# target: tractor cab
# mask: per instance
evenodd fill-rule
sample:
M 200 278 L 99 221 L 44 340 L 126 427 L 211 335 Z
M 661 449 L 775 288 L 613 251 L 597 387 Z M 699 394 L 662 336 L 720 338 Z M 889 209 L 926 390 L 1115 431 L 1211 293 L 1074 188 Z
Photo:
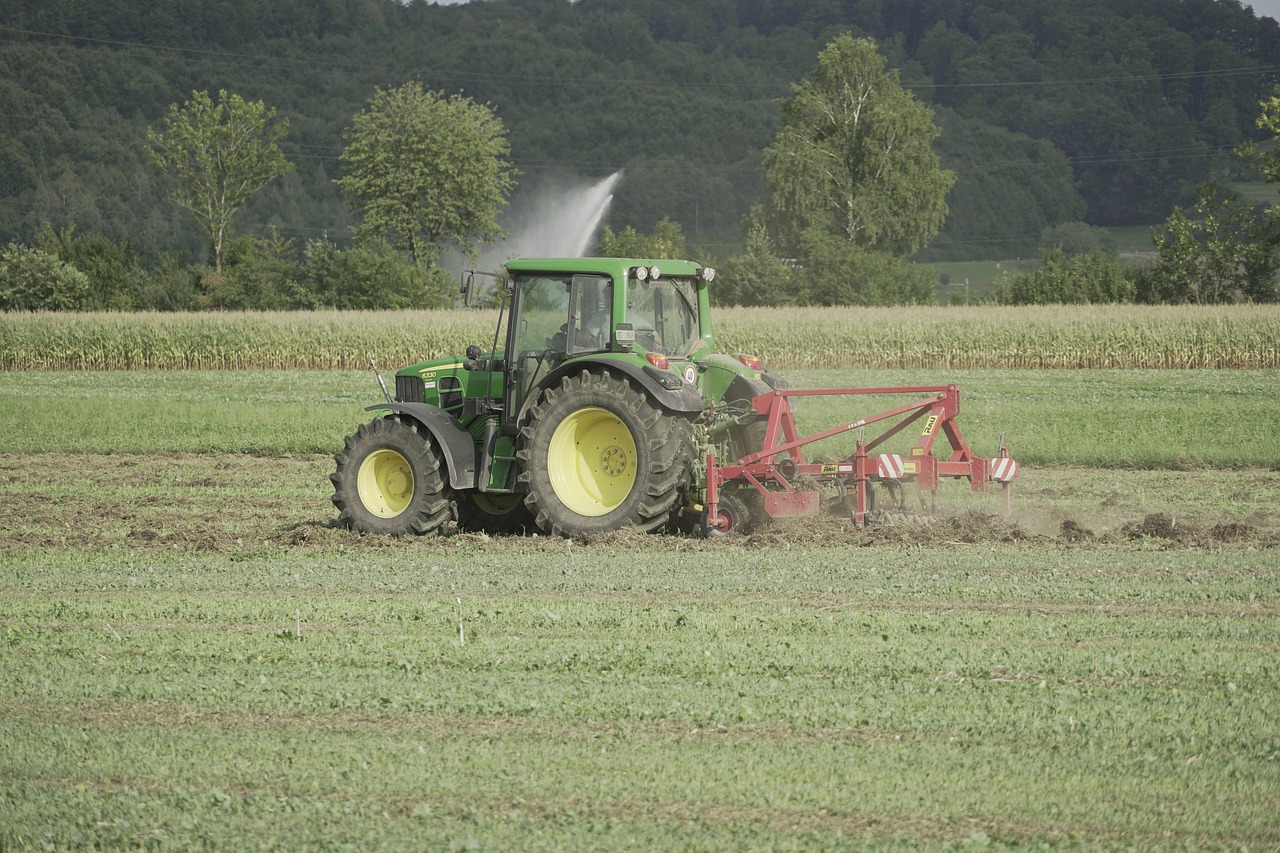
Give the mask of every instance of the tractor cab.
M 510 262 L 511 321 L 508 325 L 506 352 L 512 355 L 507 367 L 503 405 L 504 423 L 516 424 L 532 394 L 555 372 L 580 361 L 611 365 L 624 372 L 647 371 L 653 375 L 662 390 L 676 390 L 684 383 L 696 385 L 696 373 L 673 373 L 672 361 L 685 362 L 699 349 L 709 346 L 710 323 L 702 324 L 700 306 L 706 302 L 705 281 L 712 273 L 685 262 L 682 276 L 664 276 L 659 267 L 603 259 L 596 265 L 600 271 L 580 272 L 522 268 L 520 261 Z M 575 258 L 575 266 L 582 267 L 584 261 Z M 548 262 L 539 260 L 536 265 L 544 268 Z

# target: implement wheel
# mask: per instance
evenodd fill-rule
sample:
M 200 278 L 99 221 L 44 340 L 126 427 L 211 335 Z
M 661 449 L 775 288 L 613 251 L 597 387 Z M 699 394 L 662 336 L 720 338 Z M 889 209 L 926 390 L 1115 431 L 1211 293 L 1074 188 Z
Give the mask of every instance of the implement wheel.
M 335 455 L 336 470 L 330 477 L 335 489 L 332 501 L 339 511 L 341 524 L 357 531 L 390 535 L 424 534 L 436 531 L 454 516 L 442 473 L 440 457 L 431 437 L 414 422 L 388 416 L 360 426 L 356 433 L 346 438 L 344 449 Z
M 526 503 L 540 528 L 552 535 L 570 537 L 602 533 L 630 526 L 646 532 L 666 523 L 690 475 L 689 460 L 692 447 L 692 422 L 686 417 L 669 413 L 621 378 L 605 373 L 593 374 L 584 370 L 579 375 L 564 378 L 559 387 L 544 390 L 521 432 L 522 481 L 529 488 Z
M 727 535 L 731 533 L 740 534 L 748 532 L 750 528 L 751 515 L 745 503 L 732 493 L 724 493 L 719 496 L 717 513 L 714 518 L 710 517 L 707 508 L 703 509 L 702 529 L 703 535 L 708 538 Z

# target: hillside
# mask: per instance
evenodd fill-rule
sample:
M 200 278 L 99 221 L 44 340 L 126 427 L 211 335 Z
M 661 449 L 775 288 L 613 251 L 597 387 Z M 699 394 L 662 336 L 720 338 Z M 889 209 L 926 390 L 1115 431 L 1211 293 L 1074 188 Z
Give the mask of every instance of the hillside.
M 1256 135 L 1258 100 L 1274 86 L 1280 66 L 1280 26 L 1231 0 L 1025 0 L 916 0 L 898 3 L 771 0 L 491 0 L 452 7 L 378 0 L 213 0 L 196 4 L 167 0 L 0 0 L 0 242 L 31 239 L 42 223 L 135 240 L 145 250 L 203 252 L 199 231 L 169 202 L 143 151 L 146 127 L 195 90 L 227 90 L 272 106 L 292 122 L 286 152 L 298 169 L 255 197 L 235 222 L 241 233 L 261 233 L 269 224 L 299 242 L 325 234 L 344 239 L 353 220 L 336 188 L 343 130 L 375 90 L 418 77 L 429 86 L 491 103 L 507 126 L 522 185 L 514 202 L 528 205 L 541 187 L 596 181 L 622 169 L 609 223 L 647 229 L 664 215 L 676 220 L 703 256 L 723 258 L 737 249 L 741 218 L 760 193 L 756 164 L 777 130 L 776 102 L 811 71 L 821 46 L 841 31 L 872 35 L 908 86 L 936 110 L 943 164 L 958 173 L 947 227 L 921 259 L 1008 257 L 1033 253 L 1042 228 L 1067 220 L 1119 227 L 1161 220 L 1205 179 L 1239 176 L 1233 146 Z

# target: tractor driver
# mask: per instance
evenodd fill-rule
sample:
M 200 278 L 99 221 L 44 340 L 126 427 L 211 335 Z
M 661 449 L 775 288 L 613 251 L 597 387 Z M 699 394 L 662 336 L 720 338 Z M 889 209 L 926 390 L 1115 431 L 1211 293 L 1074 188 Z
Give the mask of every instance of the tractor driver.
M 607 347 L 610 337 L 610 307 L 592 302 L 584 307 L 582 320 L 576 331 L 575 338 L 575 348 L 580 350 L 593 349 L 603 349 Z
M 585 295 L 580 304 L 580 314 L 575 323 L 572 347 L 567 346 L 568 323 L 562 324 L 558 332 L 547 341 L 549 349 L 564 352 L 577 352 L 607 349 L 610 340 L 611 318 L 611 308 L 609 302 L 609 290 L 599 293 Z

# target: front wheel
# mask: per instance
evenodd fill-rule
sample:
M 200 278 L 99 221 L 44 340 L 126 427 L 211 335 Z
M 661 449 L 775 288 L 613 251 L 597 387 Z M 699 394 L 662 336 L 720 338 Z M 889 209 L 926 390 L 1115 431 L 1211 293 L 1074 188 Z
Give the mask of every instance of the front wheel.
M 667 411 L 621 378 L 585 371 L 564 379 L 559 386 L 545 389 L 521 432 L 521 480 L 528 488 L 526 503 L 541 528 L 552 535 L 570 537 L 603 533 L 629 526 L 647 532 L 665 524 L 690 477 L 690 458 L 692 451 L 692 421 L 687 417 Z
M 362 425 L 345 440 L 344 449 L 335 455 L 336 470 L 330 477 L 335 489 L 332 501 L 339 511 L 339 523 L 354 530 L 395 536 L 432 533 L 443 527 L 453 516 L 453 507 L 443 475 L 440 456 L 432 438 L 414 422 L 396 417 L 385 417 Z

